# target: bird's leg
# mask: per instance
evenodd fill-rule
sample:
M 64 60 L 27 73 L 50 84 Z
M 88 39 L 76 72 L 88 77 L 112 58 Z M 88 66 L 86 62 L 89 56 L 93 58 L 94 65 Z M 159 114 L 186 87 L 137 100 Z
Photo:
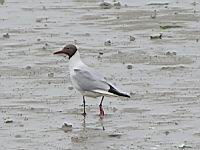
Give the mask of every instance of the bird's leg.
M 84 111 L 82 115 L 85 117 L 86 116 L 85 105 L 85 97 L 83 95 L 83 101 Z
M 100 103 L 99 105 L 100 115 L 100 116 L 104 116 L 104 111 L 102 105 L 104 97 L 103 95 Z

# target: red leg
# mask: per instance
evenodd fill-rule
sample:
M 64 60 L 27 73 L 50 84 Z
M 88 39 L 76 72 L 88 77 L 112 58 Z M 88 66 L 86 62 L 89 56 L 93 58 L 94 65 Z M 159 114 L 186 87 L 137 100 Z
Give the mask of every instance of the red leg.
M 100 103 L 99 105 L 100 115 L 100 116 L 104 116 L 104 111 L 102 105 L 104 97 L 103 95 Z

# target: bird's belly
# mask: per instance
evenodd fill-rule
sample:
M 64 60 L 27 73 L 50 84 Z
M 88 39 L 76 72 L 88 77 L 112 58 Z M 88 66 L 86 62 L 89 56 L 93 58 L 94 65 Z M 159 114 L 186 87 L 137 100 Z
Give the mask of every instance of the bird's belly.
M 91 97 L 95 98 L 97 97 L 104 96 L 102 94 L 94 92 L 86 91 L 80 91 L 83 96 Z

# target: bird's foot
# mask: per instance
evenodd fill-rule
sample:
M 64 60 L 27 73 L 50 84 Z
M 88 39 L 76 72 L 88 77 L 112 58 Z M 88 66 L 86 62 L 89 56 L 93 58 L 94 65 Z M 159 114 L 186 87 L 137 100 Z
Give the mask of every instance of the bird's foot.
M 86 112 L 82 113 L 83 116 L 86 117 L 86 113 L 84 113 Z

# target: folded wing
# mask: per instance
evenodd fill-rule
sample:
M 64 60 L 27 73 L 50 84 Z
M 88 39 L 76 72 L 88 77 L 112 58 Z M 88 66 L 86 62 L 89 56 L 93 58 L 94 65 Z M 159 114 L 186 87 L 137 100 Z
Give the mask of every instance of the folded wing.
M 86 67 L 84 68 L 78 68 L 74 69 L 74 74 L 72 77 L 74 81 L 77 86 L 77 88 L 81 91 L 88 91 L 93 92 L 100 93 L 103 95 L 119 96 L 130 97 L 127 93 L 121 91 L 115 87 L 115 86 L 108 82 L 106 80 L 102 75 L 98 73 L 94 70 L 92 68 Z
M 83 69 L 85 70 L 77 68 L 75 69 L 74 70 L 74 75 L 72 77 L 76 83 L 79 87 L 79 90 L 86 91 L 101 90 L 108 91 L 109 89 L 109 85 L 107 84 L 105 79 L 104 78 L 104 77 L 97 73 L 93 70 Z

